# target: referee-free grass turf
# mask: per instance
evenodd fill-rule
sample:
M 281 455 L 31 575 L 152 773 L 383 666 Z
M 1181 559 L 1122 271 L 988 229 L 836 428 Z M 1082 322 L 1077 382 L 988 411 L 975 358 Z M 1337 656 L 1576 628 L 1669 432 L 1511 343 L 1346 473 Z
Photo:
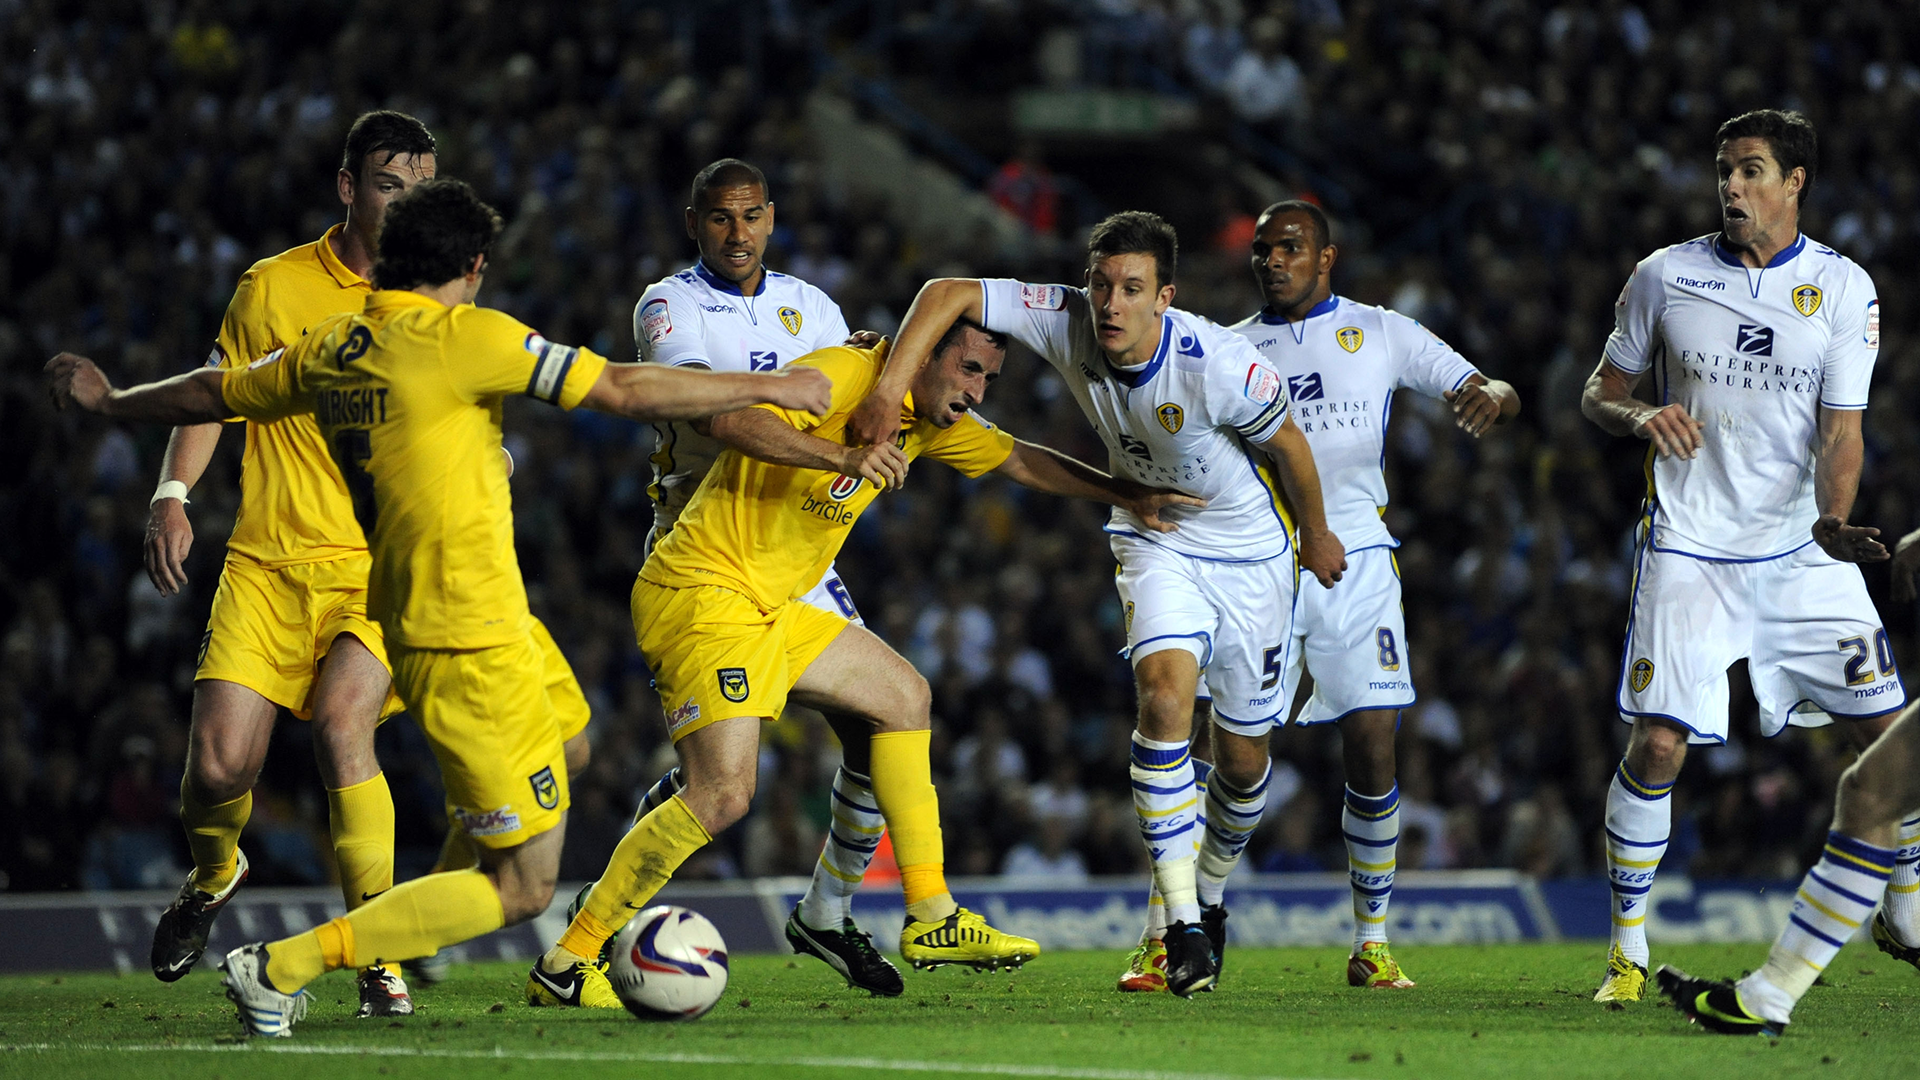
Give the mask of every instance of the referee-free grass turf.
M 712 1077 L 729 1075 L 860 1078 L 904 1071 L 930 1076 L 1039 1076 L 1108 1080 L 1186 1077 L 1631 1078 L 1887 1077 L 1905 1073 L 1920 1047 L 1920 975 L 1863 945 L 1848 948 L 1804 1001 L 1787 1036 L 1779 1041 L 1706 1035 L 1655 1000 L 1615 1011 L 1589 1001 L 1605 961 L 1602 944 L 1407 947 L 1395 953 L 1420 986 L 1406 992 L 1366 992 L 1346 988 L 1338 949 L 1230 949 L 1222 988 L 1186 1002 L 1167 995 L 1120 995 L 1111 986 L 1125 958 L 1115 953 L 1051 953 L 1015 974 L 982 975 L 951 968 L 907 975 L 907 994 L 892 1000 L 855 995 L 811 958 L 735 956 L 731 984 L 718 1009 L 696 1023 L 647 1024 L 607 1011 L 532 1009 L 520 1003 L 525 968 L 513 964 L 456 965 L 450 982 L 417 994 L 418 1015 L 398 1022 L 355 1019 L 353 982 L 344 972 L 318 982 L 309 1017 L 288 1040 L 244 1040 L 215 973 L 202 970 L 169 987 L 140 974 L 11 976 L 0 981 L 0 1077 L 227 1080 L 279 1077 Z M 1764 946 L 1744 945 L 1658 948 L 1655 959 L 1702 973 L 1732 975 L 1764 959 Z

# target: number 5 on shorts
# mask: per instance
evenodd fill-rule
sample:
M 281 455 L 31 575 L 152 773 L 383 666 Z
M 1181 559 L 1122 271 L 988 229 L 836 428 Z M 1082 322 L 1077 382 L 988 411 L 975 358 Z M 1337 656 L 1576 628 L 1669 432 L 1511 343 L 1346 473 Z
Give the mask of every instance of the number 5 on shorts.
M 1266 677 L 1261 685 L 1261 690 L 1269 690 L 1274 688 L 1281 678 L 1283 663 L 1283 646 L 1275 646 L 1264 650 L 1263 656 L 1263 671 Z

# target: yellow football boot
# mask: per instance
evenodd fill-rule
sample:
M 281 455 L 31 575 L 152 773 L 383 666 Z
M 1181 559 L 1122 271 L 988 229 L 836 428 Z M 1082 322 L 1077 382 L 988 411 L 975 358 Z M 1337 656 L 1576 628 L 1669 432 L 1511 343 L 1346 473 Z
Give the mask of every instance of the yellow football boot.
M 1347 976 L 1350 987 L 1378 989 L 1403 989 L 1415 987 L 1415 983 L 1402 972 L 1385 942 L 1365 942 L 1358 951 L 1350 956 L 1347 968 Z
M 1629 960 L 1616 942 L 1610 948 L 1608 959 L 1607 973 L 1593 1000 L 1597 1002 L 1607 1003 L 1611 1002 L 1624 1003 L 1639 1002 L 1642 998 L 1648 975 L 1648 969 Z
M 1119 992 L 1142 993 L 1166 992 L 1167 987 L 1165 974 L 1166 964 L 1166 948 L 1163 940 L 1155 938 L 1142 941 L 1130 955 L 1128 968 L 1118 979 L 1116 987 Z
M 901 932 L 901 955 L 917 969 L 931 969 L 947 964 L 964 964 L 979 970 L 1013 969 L 1038 956 L 1040 951 L 1036 941 L 1002 932 L 988 925 L 981 916 L 961 907 L 943 921 L 931 922 L 910 919 Z
M 579 961 L 563 972 L 555 974 L 544 971 L 537 960 L 530 972 L 525 993 L 527 1004 L 536 1007 L 559 1006 L 563 1007 L 622 1008 L 622 1004 L 610 985 L 604 967 L 589 961 Z

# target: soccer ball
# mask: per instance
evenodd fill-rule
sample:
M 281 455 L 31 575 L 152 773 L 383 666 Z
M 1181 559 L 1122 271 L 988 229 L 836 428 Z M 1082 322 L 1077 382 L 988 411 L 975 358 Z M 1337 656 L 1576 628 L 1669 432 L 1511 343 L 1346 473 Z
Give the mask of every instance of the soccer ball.
M 639 912 L 612 940 L 612 952 L 608 977 L 612 988 L 630 1012 L 641 1019 L 671 1021 L 696 1019 L 714 1008 L 727 986 L 729 968 L 725 943 L 715 926 L 701 914 L 677 906 L 661 905 Z

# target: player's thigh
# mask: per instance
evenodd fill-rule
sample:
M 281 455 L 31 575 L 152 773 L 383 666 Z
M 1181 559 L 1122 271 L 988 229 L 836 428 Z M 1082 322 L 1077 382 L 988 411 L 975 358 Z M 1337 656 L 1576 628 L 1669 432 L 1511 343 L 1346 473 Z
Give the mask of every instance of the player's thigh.
M 876 731 L 920 730 L 929 726 L 930 691 L 925 680 L 911 664 L 865 627 L 843 623 L 838 633 L 803 669 L 792 693 L 795 700 L 812 707 L 855 716 L 870 722 Z M 820 624 L 815 636 L 832 628 L 830 623 L 809 617 L 806 621 Z
M 278 707 L 250 687 L 218 679 L 204 679 L 195 683 L 188 745 L 187 774 L 199 797 L 218 803 L 237 798 L 252 787 L 267 756 Z
M 1407 652 L 1400 583 L 1391 548 L 1372 548 L 1348 555 L 1348 570 L 1335 590 L 1320 589 L 1303 573 L 1300 600 L 1296 609 L 1306 669 L 1313 674 L 1314 692 L 1296 722 L 1306 724 L 1332 722 L 1359 711 L 1404 709 L 1416 701 Z
M 354 557 L 292 567 L 280 573 L 284 581 L 305 593 L 316 673 L 305 714 L 326 724 L 339 720 L 370 726 L 405 708 L 393 685 L 382 631 L 366 612 L 366 586 L 371 563 L 367 556 Z
M 571 743 L 584 732 L 591 719 L 591 707 L 569 663 L 543 622 L 535 617 L 531 626 L 532 636 L 542 658 L 544 683 L 549 700 L 552 704 L 563 742 Z
M 1888 635 L 1880 621 L 1857 566 L 1835 561 L 1812 546 L 1757 571 L 1758 616 L 1754 628 L 1750 672 L 1760 708 L 1762 731 L 1771 736 L 1788 724 L 1817 727 L 1828 719 L 1859 720 L 1896 713 L 1905 703 L 1905 694 Z
M 837 566 L 830 565 L 820 581 L 799 599 L 803 602 L 825 611 L 838 614 L 856 625 L 866 625 L 854 601 L 837 571 Z
M 1122 605 L 1127 657 L 1135 666 L 1157 652 L 1180 648 L 1190 653 L 1200 668 L 1209 663 L 1219 614 L 1204 594 L 1200 562 L 1140 539 L 1115 536 L 1111 545 L 1119 564 L 1114 582 Z
M 670 736 L 676 743 L 705 726 L 729 719 L 778 717 L 784 709 L 797 670 L 789 665 L 788 640 L 793 618 L 787 609 L 803 608 L 821 621 L 838 618 L 805 605 L 790 603 L 773 612 L 762 611 L 741 593 L 718 587 L 669 588 L 640 579 L 631 593 L 631 608 L 638 646 L 653 675 Z
M 1248 563 L 1213 563 L 1201 565 L 1202 599 L 1215 609 L 1216 624 L 1212 652 L 1206 667 L 1206 681 L 1212 697 L 1215 725 L 1224 732 L 1249 737 L 1262 736 L 1285 718 L 1294 685 L 1286 679 L 1294 646 L 1293 630 L 1298 572 L 1291 557 Z
M 393 649 L 394 676 L 440 766 L 450 817 L 482 848 L 510 848 L 558 826 L 570 800 L 563 744 L 545 691 L 540 656 L 529 634 L 509 644 L 474 650 Z
M 509 847 L 499 848 L 476 844 L 478 862 L 481 869 L 493 882 L 499 895 L 505 922 L 510 925 L 538 916 L 549 906 L 558 880 L 565 835 L 564 810 L 553 827 Z
M 298 715 L 307 715 L 316 658 L 307 594 L 297 581 L 290 581 L 286 575 L 243 558 L 228 557 L 215 593 L 197 659 L 196 682 L 216 681 L 235 684 Z
M 1692 743 L 1724 742 L 1728 729 L 1729 696 L 1726 669 L 1746 654 L 1755 618 L 1750 564 L 1716 563 L 1653 550 L 1644 543 L 1638 557 L 1616 704 L 1623 720 L 1656 719 L 1685 728 Z

